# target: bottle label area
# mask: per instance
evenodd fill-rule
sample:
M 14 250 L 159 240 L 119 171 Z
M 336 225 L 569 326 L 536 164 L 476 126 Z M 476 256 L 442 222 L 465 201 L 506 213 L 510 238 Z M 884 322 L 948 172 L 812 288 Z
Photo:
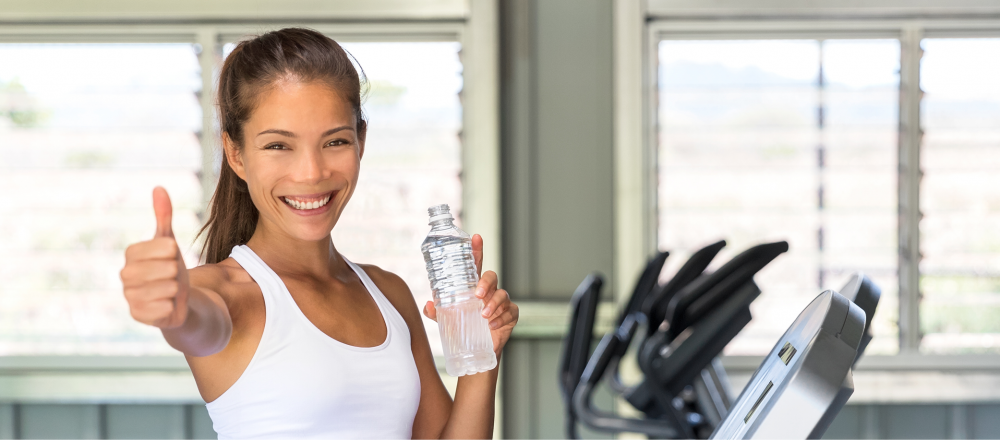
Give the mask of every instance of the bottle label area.
M 463 301 L 437 307 L 437 320 L 446 362 L 446 369 L 448 374 L 456 377 L 491 370 L 496 367 L 497 363 L 490 331 L 487 320 L 481 316 L 483 305 L 482 301 L 472 296 L 473 300 Z

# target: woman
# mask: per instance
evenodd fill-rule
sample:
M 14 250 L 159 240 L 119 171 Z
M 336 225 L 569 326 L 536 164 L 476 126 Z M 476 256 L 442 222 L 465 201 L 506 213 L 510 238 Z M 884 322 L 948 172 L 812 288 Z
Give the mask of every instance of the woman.
M 331 438 L 336 437 L 491 438 L 498 370 L 460 377 L 454 403 L 439 378 L 415 301 L 402 279 L 375 266 L 353 264 L 338 253 L 329 235 L 354 191 L 365 146 L 366 123 L 361 110 L 360 79 L 347 54 L 336 42 L 310 29 L 283 29 L 240 43 L 227 58 L 220 73 L 218 99 L 225 157 L 205 228 L 204 265 L 187 271 L 171 231 L 171 205 L 165 189 L 156 188 L 153 195 L 158 230 L 154 239 L 129 246 L 121 276 L 132 316 L 140 322 L 159 327 L 168 343 L 185 354 L 220 438 Z M 483 272 L 476 294 L 483 300 L 498 359 L 516 321 L 519 309 L 498 286 L 495 272 Z M 472 241 L 477 267 L 481 267 L 482 239 L 477 234 Z M 434 304 L 428 301 L 422 312 L 434 320 Z

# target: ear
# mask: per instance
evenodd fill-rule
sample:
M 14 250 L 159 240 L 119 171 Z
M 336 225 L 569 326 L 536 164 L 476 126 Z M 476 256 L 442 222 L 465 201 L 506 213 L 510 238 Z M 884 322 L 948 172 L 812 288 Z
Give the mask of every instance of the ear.
M 234 142 L 230 137 L 228 133 L 224 132 L 222 137 L 224 150 L 224 155 L 229 165 L 240 178 L 246 181 L 246 174 L 241 152 L 236 147 Z

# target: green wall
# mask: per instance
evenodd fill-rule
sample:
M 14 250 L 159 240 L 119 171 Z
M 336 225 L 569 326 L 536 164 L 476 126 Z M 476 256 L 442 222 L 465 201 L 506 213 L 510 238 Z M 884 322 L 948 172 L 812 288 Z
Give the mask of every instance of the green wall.
M 612 147 L 612 5 L 610 0 L 502 0 L 500 5 L 501 53 L 501 134 L 503 194 L 503 283 L 517 302 L 528 303 L 534 301 L 565 302 L 586 275 L 594 270 L 606 275 L 606 286 L 612 285 L 613 250 Z M 553 338 L 520 338 L 512 340 L 505 350 L 503 389 L 504 409 L 503 435 L 507 438 L 564 438 L 563 405 L 556 379 L 561 340 Z M 608 409 L 612 403 L 606 391 L 596 401 Z

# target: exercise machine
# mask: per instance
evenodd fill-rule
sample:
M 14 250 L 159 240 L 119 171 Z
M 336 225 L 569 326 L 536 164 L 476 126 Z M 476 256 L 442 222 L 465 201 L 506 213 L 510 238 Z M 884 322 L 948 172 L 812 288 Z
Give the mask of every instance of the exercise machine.
M 645 413 L 646 419 L 626 418 L 596 410 L 591 403 L 593 390 L 608 370 L 609 366 L 625 352 L 641 322 L 631 314 L 615 329 L 604 337 L 591 357 L 574 393 L 573 407 L 580 420 L 592 429 L 614 432 L 637 432 L 658 438 L 705 438 L 713 426 L 706 424 L 702 414 L 720 410 L 719 420 L 725 415 L 728 383 L 724 376 L 705 382 L 704 377 L 722 371 L 719 363 L 705 375 L 700 374 L 709 366 L 724 347 L 750 320 L 749 304 L 761 293 L 752 276 L 789 247 L 784 241 L 756 246 L 740 254 L 712 273 L 702 274 L 680 288 L 669 299 L 669 304 L 664 308 L 666 319 L 640 346 L 638 360 L 645 377 L 642 383 L 625 391 L 623 395 L 633 406 Z M 689 398 L 687 403 L 681 394 L 699 380 L 714 391 L 716 398 Z M 652 305 L 648 310 L 655 310 L 662 305 Z M 693 403 L 696 409 L 688 408 Z
M 600 291 L 604 281 L 600 274 L 594 273 L 587 276 L 574 292 L 570 302 L 570 320 L 568 332 L 564 342 L 559 373 L 559 383 L 562 393 L 566 410 L 565 425 L 567 438 L 578 438 L 575 413 L 572 406 L 572 397 L 590 356 L 597 308 L 599 303 Z M 618 320 L 618 326 L 630 315 L 636 312 L 643 305 L 646 298 L 657 285 L 657 280 L 669 253 L 659 252 L 647 264 L 638 281 L 627 304 Z

